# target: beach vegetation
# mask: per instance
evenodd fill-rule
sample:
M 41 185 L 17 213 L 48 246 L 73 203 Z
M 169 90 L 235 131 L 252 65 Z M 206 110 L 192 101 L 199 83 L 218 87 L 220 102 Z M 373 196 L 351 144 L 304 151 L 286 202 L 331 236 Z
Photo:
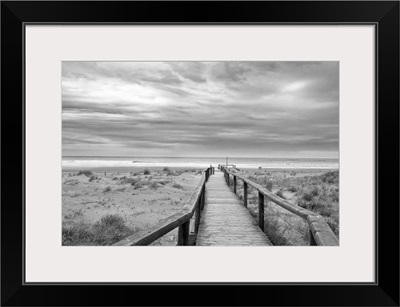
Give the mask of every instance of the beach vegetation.
M 274 245 L 279 246 L 283 246 L 292 245 L 291 243 L 285 234 L 288 229 L 288 225 L 283 224 L 279 222 L 278 218 L 271 216 L 268 220 L 266 224 L 265 222 L 265 228 L 264 230 L 267 235 L 269 239 Z M 281 230 L 282 226 L 285 229 Z
M 89 182 L 95 181 L 93 180 L 98 180 L 98 177 L 96 175 L 92 175 L 91 177 L 90 175 Z
M 79 180 L 73 179 L 71 179 L 66 181 L 63 183 L 69 185 L 74 186 L 80 183 Z
M 80 175 L 85 175 L 86 177 L 90 177 L 94 173 L 88 170 L 82 170 L 80 171 L 79 171 L 77 175 L 79 176 Z
M 273 182 L 270 180 L 268 180 L 266 184 L 265 183 L 265 188 L 266 186 L 267 190 L 272 191 L 273 187 Z
M 119 184 L 129 184 L 133 186 L 138 182 L 138 179 L 134 178 L 127 178 L 120 180 Z
M 307 202 L 308 202 L 312 201 L 313 197 L 313 195 L 312 194 L 308 192 L 304 192 L 302 195 L 301 199 Z
M 104 216 L 98 221 L 93 224 L 83 222 L 75 223 L 72 225 L 63 224 L 62 229 L 62 245 L 78 245 L 82 246 L 87 245 L 111 245 L 117 242 L 127 236 L 133 234 L 133 230 L 126 226 L 125 220 L 121 216 L 114 214 L 109 214 Z
M 81 196 L 81 193 L 80 193 L 76 191 L 74 192 L 71 194 L 70 193 L 70 197 L 74 197 L 72 198 L 77 197 Z
M 111 191 L 112 190 L 110 186 L 107 186 L 103 191 L 103 193 L 106 193 Z
M 133 185 L 135 190 L 143 187 L 145 184 L 143 181 L 139 180 L 134 184 L 131 185 Z
M 154 189 L 155 190 L 161 186 L 156 182 L 154 181 L 152 182 L 151 182 L 150 186 L 149 184 L 150 189 Z
M 315 197 L 316 196 L 318 196 L 319 192 L 318 188 L 315 186 L 311 189 L 311 195 Z
M 149 169 L 145 169 L 144 171 L 144 175 L 150 175 L 150 170 Z
M 276 195 L 283 198 L 280 194 L 284 196 L 284 191 L 288 191 L 294 194 L 285 197 L 286 199 L 294 204 L 321 215 L 328 224 L 334 233 L 339 236 L 339 171 L 329 171 L 322 174 L 299 176 L 294 177 L 294 172 L 289 173 L 291 176 L 286 177 L 275 174 L 271 177 L 271 174 L 255 175 L 259 172 L 249 172 L 247 178 L 262 186 L 272 188 L 266 185 L 271 181 L 273 176 L 273 187 Z M 278 221 L 271 221 L 275 213 L 268 212 L 267 206 L 265 214 L 266 218 L 265 225 L 271 224 L 265 228 L 270 233 L 271 241 L 276 241 L 280 244 L 285 241 L 279 241 L 276 237 L 283 233 L 291 244 L 296 245 L 308 244 L 309 236 L 307 229 L 308 225 L 303 225 L 305 221 L 294 215 L 285 215 L 287 211 L 279 207 L 280 216 L 284 216 L 285 220 L 278 218 Z M 257 205 L 258 199 L 256 189 L 248 196 L 249 203 L 254 203 L 252 210 L 249 204 L 249 211 L 253 210 L 257 212 Z M 298 228 L 290 226 L 289 230 L 285 231 L 285 224 L 298 226 Z M 273 231 L 274 224 L 279 225 L 279 230 Z M 302 231 L 302 236 L 299 235 Z
M 174 188 L 180 189 L 184 189 L 185 188 L 181 185 L 177 183 L 175 183 L 171 186 Z
M 283 196 L 283 192 L 281 189 L 277 191 L 276 194 L 277 196 L 283 199 L 285 199 L 284 194 Z

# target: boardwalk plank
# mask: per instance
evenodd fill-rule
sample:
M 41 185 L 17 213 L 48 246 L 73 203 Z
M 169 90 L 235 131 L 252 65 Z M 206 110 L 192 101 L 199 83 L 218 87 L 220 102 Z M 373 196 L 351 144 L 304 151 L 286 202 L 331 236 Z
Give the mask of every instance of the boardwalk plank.
M 252 217 L 236 194 L 232 192 L 225 182 L 222 171 L 216 170 L 214 175 L 212 175 L 206 184 L 205 203 L 199 227 L 199 231 L 195 245 L 202 246 L 267 246 L 272 244 L 267 237 L 258 226 L 257 222 Z

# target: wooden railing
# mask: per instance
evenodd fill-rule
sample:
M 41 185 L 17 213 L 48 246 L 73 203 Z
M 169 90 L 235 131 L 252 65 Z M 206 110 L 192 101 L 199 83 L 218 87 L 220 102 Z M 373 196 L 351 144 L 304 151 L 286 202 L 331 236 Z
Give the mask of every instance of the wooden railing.
M 294 205 L 286 200 L 285 200 L 265 189 L 261 186 L 245 177 L 235 173 L 232 169 L 228 169 L 221 165 L 220 168 L 224 173 L 225 179 L 229 187 L 230 184 L 230 176 L 233 176 L 233 190 L 236 194 L 237 178 L 243 181 L 243 188 L 244 192 L 243 199 L 244 205 L 247 209 L 248 199 L 248 185 L 249 185 L 258 191 L 258 197 L 259 201 L 258 208 L 258 223 L 260 228 L 264 231 L 264 196 L 268 199 L 283 208 L 299 216 L 308 222 L 310 233 L 310 245 L 335 246 L 339 246 L 339 241 L 331 229 L 322 216 L 298 206 Z
M 202 210 L 203 210 L 205 198 L 205 184 L 208 180 L 208 179 L 215 171 L 214 167 L 211 166 L 202 172 L 202 176 L 200 181 L 196 188 L 188 198 L 180 212 L 174 214 L 161 221 L 158 225 L 151 229 L 142 231 L 128 237 L 114 244 L 114 246 L 129 246 L 148 245 L 155 241 L 174 229 L 178 227 L 178 245 L 189 245 L 193 243 L 197 234 Z M 190 222 L 193 217 L 193 223 Z

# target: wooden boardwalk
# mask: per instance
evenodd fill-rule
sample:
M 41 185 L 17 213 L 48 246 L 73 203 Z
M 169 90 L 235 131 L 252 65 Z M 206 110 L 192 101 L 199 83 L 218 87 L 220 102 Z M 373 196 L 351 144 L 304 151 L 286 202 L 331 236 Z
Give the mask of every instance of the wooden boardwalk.
M 218 246 L 264 246 L 272 244 L 245 207 L 236 194 L 233 193 L 225 182 L 223 172 L 216 169 L 214 175 L 210 177 L 206 184 L 205 203 L 200 222 L 196 243 L 197 246 L 207 246 L 211 245 Z

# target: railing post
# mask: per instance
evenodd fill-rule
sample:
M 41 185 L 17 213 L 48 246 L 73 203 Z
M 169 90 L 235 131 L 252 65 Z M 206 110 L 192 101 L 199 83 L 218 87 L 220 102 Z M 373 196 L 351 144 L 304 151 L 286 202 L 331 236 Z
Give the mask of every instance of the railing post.
M 247 182 L 243 181 L 244 197 L 244 205 L 247 209 L 247 191 L 248 193 L 247 188 Z
M 204 184 L 201 194 L 201 210 L 203 210 L 205 202 L 205 191 L 206 193 L 205 189 L 205 185 Z
M 317 244 L 314 238 L 312 231 L 310 229 L 309 233 L 310 237 L 309 243 L 310 241 L 310 246 L 317 246 Z
M 201 208 L 203 196 L 203 193 L 201 193 L 200 200 L 199 198 L 197 205 L 196 203 L 195 220 L 195 224 L 194 231 L 197 235 L 200 222 L 201 214 Z
M 227 184 L 229 188 L 230 182 L 230 176 L 228 172 L 227 175 Z
M 258 211 L 259 209 L 259 226 L 262 230 L 264 233 L 264 196 L 263 194 L 259 192 L 259 206 Z
M 189 245 L 189 230 L 190 220 L 188 220 L 188 221 L 180 225 L 178 231 L 178 245 L 180 246 Z
M 236 195 L 236 191 L 237 179 L 235 175 L 233 175 L 234 183 L 234 192 Z

